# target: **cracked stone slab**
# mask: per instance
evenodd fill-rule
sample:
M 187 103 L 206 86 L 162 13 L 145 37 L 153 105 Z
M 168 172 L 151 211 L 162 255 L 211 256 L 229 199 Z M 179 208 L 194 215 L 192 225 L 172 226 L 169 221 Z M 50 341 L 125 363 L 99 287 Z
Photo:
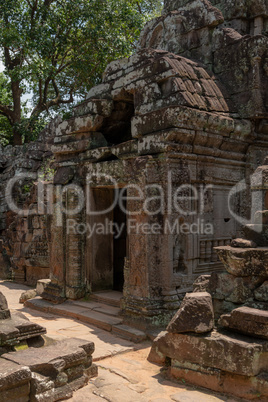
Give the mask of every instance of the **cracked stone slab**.
M 38 354 L 36 349 L 29 349 L 17 352 L 14 352 L 2 355 L 3 358 L 23 366 L 28 366 L 33 371 L 35 371 L 45 376 L 49 370 L 58 371 L 87 361 L 87 357 L 92 355 L 94 351 L 94 344 L 80 339 L 73 338 L 60 341 L 58 343 L 38 349 Z

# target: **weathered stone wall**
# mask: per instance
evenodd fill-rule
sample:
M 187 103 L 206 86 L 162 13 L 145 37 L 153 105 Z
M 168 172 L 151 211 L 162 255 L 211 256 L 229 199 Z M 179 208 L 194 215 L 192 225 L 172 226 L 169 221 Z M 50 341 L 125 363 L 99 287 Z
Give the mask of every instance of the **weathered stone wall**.
M 13 278 L 19 282 L 25 282 L 30 285 L 35 285 L 38 279 L 47 278 L 49 274 L 48 243 L 47 238 L 47 219 L 43 211 L 38 211 L 37 204 L 37 187 L 38 175 L 45 176 L 49 161 L 53 157 L 50 150 L 57 121 L 52 121 L 40 135 L 37 141 L 21 146 L 8 146 L 0 149 L 0 186 L 1 190 L 0 207 L 0 238 L 2 241 L 2 258 L 5 265 L 4 271 L 1 276 L 3 278 Z M 11 180 L 17 180 L 12 191 L 12 198 L 18 211 L 14 211 L 8 205 L 6 191 Z M 43 180 L 47 180 L 44 176 Z M 26 213 L 29 209 L 30 213 Z
M 254 204 L 257 210 L 251 223 L 245 231 L 251 237 L 234 239 L 229 246 L 217 247 L 216 250 L 227 271 L 199 277 L 194 284 L 194 292 L 186 295 L 181 306 L 168 325 L 165 332 L 161 332 L 154 342 L 148 360 L 166 366 L 167 374 L 174 378 L 214 390 L 229 393 L 250 400 L 266 400 L 268 395 L 267 373 L 268 369 L 268 284 L 267 211 L 267 177 L 268 168 L 266 159 L 263 166 L 259 167 L 254 174 L 251 188 L 253 193 L 258 192 L 259 203 Z
M 253 2 L 244 1 L 230 2 L 210 2 L 204 0 L 196 1 L 182 1 L 166 2 L 162 16 L 147 23 L 140 37 L 139 49 L 150 47 L 157 49 L 166 50 L 200 62 L 205 64 L 209 72 L 216 75 L 220 82 L 219 85 L 224 85 L 225 89 L 224 97 L 229 107 L 230 112 L 237 113 L 244 118 L 252 118 L 260 116 L 265 116 L 268 102 L 267 93 L 267 50 L 267 28 L 268 18 L 267 5 L 265 1 Z M 214 7 L 211 3 L 220 3 Z

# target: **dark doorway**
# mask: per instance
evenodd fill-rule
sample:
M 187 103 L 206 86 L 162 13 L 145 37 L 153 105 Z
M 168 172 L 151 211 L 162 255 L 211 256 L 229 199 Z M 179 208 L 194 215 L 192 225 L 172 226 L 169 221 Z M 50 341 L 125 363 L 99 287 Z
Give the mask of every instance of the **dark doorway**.
M 124 279 L 124 266 L 125 258 L 127 255 L 127 225 L 126 212 L 125 214 L 126 208 L 126 203 L 124 200 L 123 204 L 124 210 L 117 204 L 114 209 L 113 220 L 115 229 L 115 233 L 113 239 L 113 290 L 119 291 L 123 291 Z M 119 231 L 116 229 L 119 228 Z M 124 191 L 123 189 L 120 191 Z
M 91 210 L 95 212 L 99 212 L 99 214 L 88 214 L 88 223 L 91 227 L 96 229 L 88 239 L 87 245 L 88 276 L 93 292 L 108 290 L 114 290 L 122 292 L 124 284 L 124 265 L 127 254 L 127 226 L 126 206 L 126 202 L 119 201 L 123 208 L 120 207 L 119 202 L 114 206 L 114 202 L 118 195 L 113 188 L 93 188 L 91 191 L 90 200 Z M 98 233 L 97 228 L 104 228 Z M 120 192 L 125 190 L 120 188 Z

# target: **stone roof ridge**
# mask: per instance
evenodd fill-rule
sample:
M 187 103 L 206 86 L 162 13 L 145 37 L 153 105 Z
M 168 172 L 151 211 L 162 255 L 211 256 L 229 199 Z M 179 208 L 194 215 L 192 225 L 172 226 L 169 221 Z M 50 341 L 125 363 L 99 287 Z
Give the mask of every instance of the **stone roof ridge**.
M 199 67 L 206 69 L 204 65 L 198 61 L 196 61 L 174 53 L 159 49 L 155 49 L 148 47 L 149 48 L 140 49 L 134 54 L 127 59 L 125 59 L 125 64 L 124 66 L 116 64 L 116 62 L 113 62 L 108 65 L 105 71 L 104 77 L 104 81 L 107 82 L 109 81 L 109 76 L 114 74 L 121 70 L 122 70 L 123 74 L 129 72 L 130 66 L 133 70 L 136 68 L 140 68 L 144 66 L 150 65 L 154 61 L 162 59 L 175 60 L 194 66 Z
M 136 106 L 136 113 L 141 114 L 145 113 L 153 108 L 155 110 L 168 105 L 177 105 L 186 106 L 201 110 L 225 113 L 231 112 L 226 100 L 230 97 L 221 82 L 201 63 L 179 55 L 165 51 L 148 48 L 139 51 L 128 59 L 125 59 L 125 64 L 112 63 L 107 67 L 103 82 L 98 88 L 90 91 L 87 100 L 94 102 L 100 102 L 100 98 L 105 99 L 116 100 L 119 93 L 121 98 L 126 96 L 128 92 L 135 93 L 143 93 L 145 97 L 139 107 Z M 145 101 L 147 90 L 146 91 L 144 85 L 148 86 L 148 99 Z M 85 108 L 81 110 L 89 110 L 87 106 Z M 91 106 L 92 110 L 98 108 Z
M 187 3 L 187 5 L 180 7 L 174 6 L 174 9 L 163 9 L 162 16 L 154 18 L 146 24 L 141 33 L 137 47 L 138 49 L 146 47 L 146 38 L 150 37 L 149 46 L 154 48 L 153 43 L 158 42 L 157 37 L 162 35 L 166 28 L 167 23 L 173 25 L 176 19 L 176 25 L 180 25 L 181 34 L 185 34 L 189 32 L 207 27 L 214 27 L 218 26 L 224 22 L 224 18 L 222 13 L 219 9 L 215 7 L 207 0 L 196 0 Z
M 205 0 L 165 0 L 164 2 L 164 6 L 162 11 L 162 15 L 166 15 L 170 12 L 178 11 L 183 12 L 188 12 L 196 9 L 202 5 L 205 9 L 211 13 L 213 13 L 216 18 L 222 20 L 223 20 L 223 16 L 221 12 L 217 7 L 217 5 L 214 6 L 211 1 Z
M 223 14 L 225 20 L 231 20 L 237 18 L 246 18 L 250 19 L 259 16 L 268 17 L 268 5 L 267 0 L 204 0 L 200 0 L 206 8 L 210 9 L 214 8 Z M 165 0 L 162 15 L 165 15 L 170 12 L 175 11 L 179 9 L 185 9 L 187 10 L 191 8 L 197 7 L 199 0 Z

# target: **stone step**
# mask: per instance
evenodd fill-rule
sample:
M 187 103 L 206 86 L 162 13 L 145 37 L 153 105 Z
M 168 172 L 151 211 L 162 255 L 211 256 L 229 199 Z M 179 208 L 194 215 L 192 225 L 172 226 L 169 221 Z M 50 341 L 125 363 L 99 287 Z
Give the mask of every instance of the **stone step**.
M 24 304 L 28 307 L 47 312 L 59 315 L 66 317 L 71 317 L 78 320 L 105 330 L 111 332 L 113 325 L 122 324 L 122 318 L 108 315 L 86 308 L 79 306 L 73 305 L 69 302 L 63 303 L 59 305 L 53 305 L 46 301 L 44 301 L 40 298 L 37 298 L 29 300 Z
M 141 342 L 147 339 L 147 337 L 145 333 L 135 328 L 130 327 L 130 326 L 122 324 L 120 324 L 112 327 L 112 333 L 113 333 L 125 339 L 131 340 L 132 341 L 136 343 Z
M 86 309 L 87 310 L 81 309 L 76 309 L 70 310 L 70 306 L 63 307 L 65 306 L 58 306 L 52 310 L 54 313 L 66 316 L 70 316 L 88 324 L 91 324 L 97 327 L 105 330 L 111 333 L 113 325 L 117 325 L 122 323 L 122 318 L 109 316 L 92 310 Z
M 36 298 L 28 300 L 24 303 L 25 306 L 36 310 L 58 315 L 66 317 L 70 317 L 110 332 L 122 338 L 130 340 L 136 343 L 148 339 L 144 332 L 123 324 L 123 318 L 119 316 L 119 308 L 109 306 L 94 302 L 74 301 L 67 301 L 59 305 L 55 305 L 39 297 Z
M 115 316 L 115 317 L 120 315 L 120 308 L 100 303 L 93 301 L 82 301 L 76 300 L 78 301 L 70 301 L 66 302 L 66 303 L 77 306 L 82 307 L 85 309 L 89 309 L 92 310 L 111 316 Z
M 42 297 L 38 296 L 35 298 L 27 300 L 24 302 L 24 306 L 29 308 L 35 310 L 47 313 L 49 313 L 51 308 L 53 308 L 53 304 L 50 302 L 41 298 Z
M 90 300 L 95 301 L 102 304 L 105 304 L 116 307 L 120 307 L 120 302 L 123 296 L 124 295 L 120 292 L 116 291 L 104 291 L 100 292 L 95 292 L 90 295 Z

